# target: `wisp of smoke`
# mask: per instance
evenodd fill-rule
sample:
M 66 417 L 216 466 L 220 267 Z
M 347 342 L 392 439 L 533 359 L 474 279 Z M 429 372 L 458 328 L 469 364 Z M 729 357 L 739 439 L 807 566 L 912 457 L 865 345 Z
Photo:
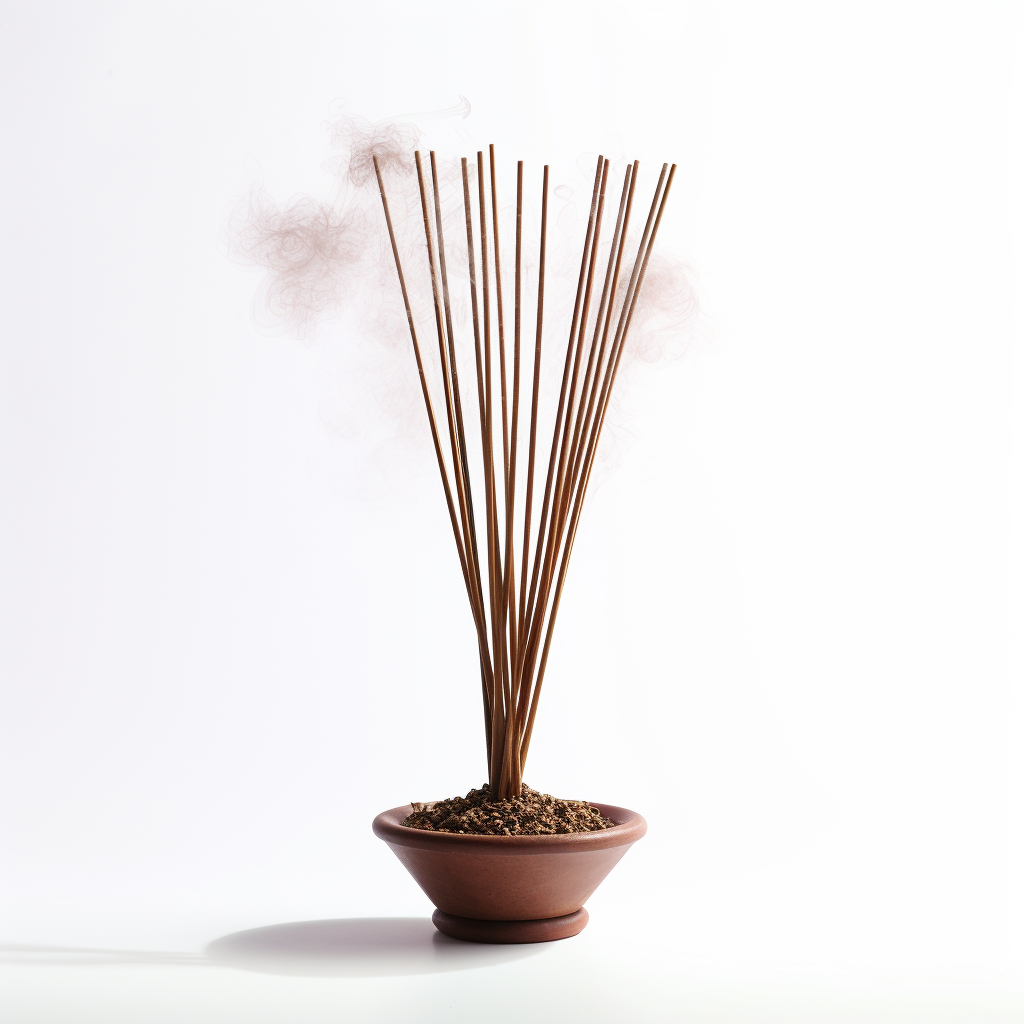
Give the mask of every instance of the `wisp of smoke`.
M 353 116 L 341 119 L 332 126 L 332 142 L 342 146 L 342 154 L 331 161 L 330 166 L 341 177 L 346 176 L 353 185 L 360 187 L 375 181 L 373 161 L 374 155 L 383 171 L 390 173 L 396 170 L 412 171 L 412 154 L 419 142 L 420 133 L 415 125 L 383 122 L 371 122 L 361 117 Z
M 424 271 L 423 228 L 413 156 L 422 136 L 416 124 L 395 120 L 372 122 L 359 116 L 344 116 L 330 126 L 331 153 L 326 165 L 338 182 L 327 200 L 303 195 L 278 204 L 259 186 L 240 202 L 228 226 L 228 241 L 235 261 L 265 271 L 254 301 L 254 316 L 262 326 L 281 330 L 301 339 L 314 339 L 323 324 L 348 317 L 356 333 L 375 343 L 381 353 L 409 359 L 407 325 L 382 212 L 373 161 L 377 161 L 386 182 L 400 248 L 409 255 L 404 257 L 415 314 L 428 326 L 432 318 L 429 278 Z M 698 311 L 690 268 L 660 249 L 652 256 L 631 326 L 624 362 L 648 362 L 681 355 Z M 562 313 L 570 314 L 584 220 L 576 216 L 573 187 L 564 183 L 552 189 L 564 207 L 557 217 L 561 239 L 549 238 L 549 289 L 545 333 L 557 345 Z M 459 346 L 467 344 L 469 306 L 460 162 L 439 163 L 446 248 L 450 249 L 449 272 L 452 283 L 452 306 Z M 394 392 L 405 387 L 410 377 L 387 360 L 381 363 L 383 382 L 371 388 L 400 420 L 407 420 L 416 406 Z M 502 248 L 514 237 L 511 180 L 506 178 L 503 210 Z M 465 99 L 456 107 L 417 118 L 464 118 L 470 110 Z M 531 244 L 525 246 L 524 270 L 532 274 L 536 265 Z M 471 189 L 476 190 L 476 160 L 469 158 Z
M 697 316 L 699 308 L 694 288 L 694 278 L 691 268 L 686 264 L 656 251 L 650 259 L 644 285 L 635 307 L 631 331 L 627 339 L 626 352 L 635 358 L 649 363 L 665 358 L 675 358 L 683 354 L 687 337 L 685 329 Z
M 256 190 L 249 196 L 241 218 L 236 219 L 234 251 L 241 262 L 267 269 L 254 306 L 258 320 L 268 326 L 281 325 L 299 337 L 307 337 L 321 320 L 335 314 L 348 289 L 351 273 L 357 269 L 364 253 L 365 223 L 355 215 L 344 216 L 335 208 L 304 195 L 285 205 L 277 205 L 261 190 Z

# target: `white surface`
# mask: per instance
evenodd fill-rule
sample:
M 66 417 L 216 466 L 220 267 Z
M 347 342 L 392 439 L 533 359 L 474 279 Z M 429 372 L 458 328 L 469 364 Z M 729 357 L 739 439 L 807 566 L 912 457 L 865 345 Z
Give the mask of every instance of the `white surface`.
M 1018 5 L 536 5 L 513 11 L 484 5 L 208 4 L 9 5 L 0 37 L 5 118 L 2 397 L 3 486 L 2 992 L 4 1022 L 539 1020 L 983 1022 L 1024 1020 L 1021 639 L 1021 17 Z M 256 331 L 249 310 L 257 279 L 230 264 L 217 246 L 234 201 L 258 180 L 276 197 L 327 190 L 325 123 L 337 98 L 369 118 L 452 106 L 464 94 L 475 106 L 462 138 L 435 136 L 454 153 L 485 143 L 572 170 L 579 154 L 612 147 L 681 165 L 664 237 L 698 271 L 704 317 L 686 357 L 633 375 L 619 469 L 592 496 L 577 547 L 527 779 L 547 791 L 636 806 L 652 828 L 590 902 L 592 925 L 574 941 L 528 950 L 462 948 L 430 939 L 427 900 L 368 829 L 373 813 L 397 803 L 452 794 L 480 782 L 481 745 L 470 627 L 427 446 L 405 444 L 379 413 L 358 429 L 331 412 L 357 400 L 339 332 L 312 348 Z M 238 930 L 317 920 L 343 923 L 282 933 L 230 965 L 203 949 Z M 366 927 L 352 919 L 418 918 Z

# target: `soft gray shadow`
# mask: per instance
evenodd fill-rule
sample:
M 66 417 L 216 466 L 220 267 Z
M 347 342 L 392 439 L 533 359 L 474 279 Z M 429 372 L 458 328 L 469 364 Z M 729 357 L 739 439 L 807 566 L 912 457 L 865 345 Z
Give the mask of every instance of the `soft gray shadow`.
M 279 924 L 233 933 L 214 940 L 200 953 L 8 944 L 0 944 L 0 963 L 17 964 L 94 966 L 136 964 L 199 967 L 223 967 L 277 975 L 336 977 L 399 976 L 465 970 L 491 966 L 539 954 L 547 944 L 488 945 L 456 941 L 437 932 L 429 918 L 356 918 Z
M 367 977 L 411 975 L 464 970 L 492 966 L 538 954 L 546 944 L 491 945 L 462 942 L 439 934 L 429 918 L 355 918 L 278 924 L 230 934 L 211 942 L 205 949 L 208 964 L 278 975 L 338 977 Z
M 210 962 L 204 954 L 165 951 L 126 950 L 80 947 L 47 946 L 12 944 L 0 944 L 0 963 L 14 964 L 90 966 L 134 964 L 188 966 L 209 966 Z

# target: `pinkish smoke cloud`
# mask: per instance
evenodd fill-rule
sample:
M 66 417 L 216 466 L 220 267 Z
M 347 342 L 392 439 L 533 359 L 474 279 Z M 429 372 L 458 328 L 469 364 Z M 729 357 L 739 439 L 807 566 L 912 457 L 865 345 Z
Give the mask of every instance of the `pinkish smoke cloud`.
M 327 163 L 337 182 L 332 198 L 300 196 L 279 204 L 258 187 L 240 203 L 227 229 L 232 256 L 239 262 L 265 271 L 254 301 L 254 315 L 261 325 L 282 330 L 300 339 L 314 339 L 322 325 L 346 316 L 357 334 L 382 346 L 388 352 L 411 360 L 407 328 L 373 167 L 375 156 L 383 172 L 423 348 L 430 356 L 433 318 L 413 154 L 422 136 L 416 124 L 395 119 L 373 122 L 353 115 L 338 119 L 329 129 L 333 151 Z M 699 311 L 688 266 L 668 256 L 661 241 L 652 257 L 629 334 L 624 361 L 649 362 L 682 354 Z M 590 191 L 552 183 L 552 196 L 563 208 L 551 210 L 561 226 L 550 225 L 545 330 L 546 345 L 563 347 L 587 215 L 577 216 L 572 198 Z M 445 239 L 457 344 L 464 348 L 471 338 L 466 242 L 460 162 L 439 163 Z M 502 205 L 501 224 L 506 291 L 511 280 L 514 188 L 514 168 L 499 170 Z M 462 119 L 470 112 L 465 101 L 448 110 L 414 116 L 421 120 L 440 118 Z M 524 277 L 535 274 L 535 238 L 525 241 Z M 469 158 L 470 188 L 476 199 L 476 162 L 474 153 Z M 382 377 L 404 378 L 389 361 L 381 364 Z M 392 397 L 382 404 L 394 407 L 393 388 L 382 384 L 373 390 Z M 537 196 L 529 195 L 526 204 L 536 215 Z M 552 371 L 562 363 L 560 355 L 547 360 Z M 505 294 L 506 308 L 511 308 L 511 294 Z M 634 246 L 640 230 L 631 231 Z M 527 234 L 538 225 L 524 225 Z
M 337 121 L 332 127 L 332 142 L 341 146 L 344 155 L 332 164 L 339 177 L 346 176 L 353 185 L 360 187 L 371 183 L 375 185 L 374 155 L 384 173 L 389 174 L 395 171 L 413 171 L 412 155 L 420 140 L 420 131 L 415 125 L 383 122 L 371 122 L 364 118 L 354 116 Z
M 366 230 L 365 220 L 351 214 L 346 216 L 334 207 L 306 196 L 300 197 L 287 204 L 277 204 L 260 189 L 250 195 L 243 216 L 236 225 L 233 250 L 241 262 L 267 269 L 253 306 L 258 320 L 268 326 L 281 325 L 300 338 L 308 337 L 321 321 L 335 315 L 349 292 L 353 274 L 362 259 Z

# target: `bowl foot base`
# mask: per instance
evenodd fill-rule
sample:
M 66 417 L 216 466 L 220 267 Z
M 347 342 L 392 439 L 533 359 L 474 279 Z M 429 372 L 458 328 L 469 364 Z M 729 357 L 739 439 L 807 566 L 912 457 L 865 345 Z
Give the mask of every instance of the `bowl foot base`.
M 582 908 L 574 913 L 548 919 L 500 921 L 465 918 L 435 910 L 432 917 L 435 927 L 444 934 L 455 939 L 472 942 L 502 944 L 543 942 L 557 940 L 573 936 L 582 931 L 590 919 L 587 910 Z

